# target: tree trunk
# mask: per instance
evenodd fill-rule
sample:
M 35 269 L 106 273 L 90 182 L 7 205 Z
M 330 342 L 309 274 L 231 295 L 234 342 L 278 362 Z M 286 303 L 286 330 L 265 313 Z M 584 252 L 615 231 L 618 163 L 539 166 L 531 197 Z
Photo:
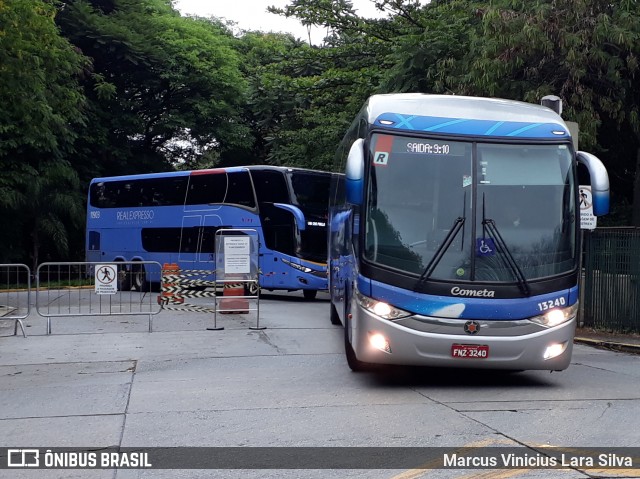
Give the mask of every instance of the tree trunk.
M 633 198 L 632 213 L 632 217 L 631 221 L 633 226 L 640 227 L 640 148 L 638 148 L 637 153 L 635 174 L 634 189 Z
M 31 253 L 32 259 L 32 271 L 34 274 L 37 270 L 39 259 L 39 236 L 37 230 L 37 224 L 36 224 L 33 231 L 31 236 L 32 238 L 32 255 Z

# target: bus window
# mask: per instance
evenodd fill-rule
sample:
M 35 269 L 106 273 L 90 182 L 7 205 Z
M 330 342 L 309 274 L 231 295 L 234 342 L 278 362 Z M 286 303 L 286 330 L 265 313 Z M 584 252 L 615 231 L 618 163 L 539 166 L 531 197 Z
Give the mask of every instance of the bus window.
M 251 208 L 256 206 L 251 182 L 248 171 L 237 171 L 228 173 L 228 188 L 225 203 L 230 204 L 235 204 Z
M 289 198 L 288 191 L 284 175 L 281 171 L 263 170 L 252 170 L 251 175 L 255 187 L 257 199 L 259 203 L 269 202 L 270 203 L 289 203 Z
M 182 228 L 176 227 L 157 227 L 155 228 L 142 228 L 141 234 L 142 246 L 145 252 L 164 253 L 173 253 L 178 251 L 180 247 L 180 239 L 182 231 Z
M 312 210 L 320 214 L 326 214 L 328 209 L 328 192 L 330 185 L 331 177 L 327 175 L 321 175 L 305 172 L 295 172 L 291 174 L 291 181 L 296 201 L 303 210 Z
M 90 186 L 90 205 L 97 208 L 112 208 L 117 207 L 122 208 L 146 206 L 167 206 L 184 204 L 185 190 L 187 179 L 186 175 L 179 177 L 174 177 L 121 181 L 95 182 Z
M 291 255 L 295 255 L 295 226 L 294 219 L 290 212 L 275 207 L 272 203 L 290 203 L 288 189 L 284 174 L 280 171 L 252 169 L 251 174 L 259 204 L 261 222 L 266 246 L 271 250 L 278 251 Z
M 227 188 L 227 177 L 224 173 L 191 175 L 185 205 L 206 205 L 219 203 L 223 204 Z

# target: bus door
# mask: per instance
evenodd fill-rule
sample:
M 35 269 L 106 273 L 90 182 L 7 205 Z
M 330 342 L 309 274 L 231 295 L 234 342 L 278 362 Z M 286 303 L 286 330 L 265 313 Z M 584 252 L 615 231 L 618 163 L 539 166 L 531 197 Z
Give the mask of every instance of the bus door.
M 257 197 L 262 235 L 261 239 L 263 246 L 260 250 L 260 265 L 262 272 L 260 279 L 261 286 L 265 288 L 276 288 L 285 283 L 284 274 L 292 270 L 282 262 L 282 256 L 289 257 L 295 256 L 295 230 L 294 219 L 291 213 L 275 206 L 274 203 L 291 204 L 291 199 L 285 175 L 282 170 L 275 170 L 255 168 L 250 171 Z
M 218 215 L 204 215 L 203 220 L 202 230 L 199 253 L 199 262 L 203 264 L 202 269 L 210 268 L 214 268 L 215 256 L 214 258 L 215 248 L 215 233 L 222 225 L 221 217 Z
M 101 244 L 101 235 L 99 231 L 88 231 L 87 236 L 88 234 L 87 242 L 86 261 L 91 262 L 98 262 L 102 259 Z
M 221 209 L 227 189 L 227 173 L 223 170 L 198 170 L 190 174 L 184 206 L 184 210 L 179 257 L 179 262 L 189 262 L 192 269 L 214 269 L 214 245 L 215 231 L 221 224 L 220 216 L 216 213 Z
M 215 233 L 222 223 L 219 215 L 191 215 L 183 217 L 179 259 L 180 262 L 187 262 L 194 263 L 193 268 L 196 263 L 203 265 L 200 269 L 212 268 L 214 262 L 215 240 Z
M 195 263 L 198 257 L 201 232 L 202 215 L 192 215 L 188 216 L 184 216 L 182 220 L 182 227 L 181 232 L 179 256 L 178 260 L 182 263 Z

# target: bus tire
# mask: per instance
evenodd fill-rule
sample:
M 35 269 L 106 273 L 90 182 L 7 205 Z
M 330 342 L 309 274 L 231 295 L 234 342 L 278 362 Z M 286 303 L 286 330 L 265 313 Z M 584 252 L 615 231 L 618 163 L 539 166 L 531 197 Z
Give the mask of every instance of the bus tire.
M 340 325 L 341 323 L 337 310 L 332 302 L 330 302 L 330 318 L 331 324 L 336 325 Z
M 149 292 L 149 283 L 147 282 L 145 269 L 143 264 L 134 264 L 132 267 L 132 290 L 134 287 L 136 291 L 141 292 Z
M 259 285 L 255 282 L 246 282 L 244 288 L 244 294 L 247 296 L 257 296 L 259 292 Z
M 117 265 L 117 287 L 118 291 L 129 291 L 131 288 L 131 272 L 127 270 L 125 265 Z
M 315 299 L 317 295 L 317 290 L 313 290 L 305 289 L 303 291 L 303 296 L 305 300 L 309 300 L 310 301 Z

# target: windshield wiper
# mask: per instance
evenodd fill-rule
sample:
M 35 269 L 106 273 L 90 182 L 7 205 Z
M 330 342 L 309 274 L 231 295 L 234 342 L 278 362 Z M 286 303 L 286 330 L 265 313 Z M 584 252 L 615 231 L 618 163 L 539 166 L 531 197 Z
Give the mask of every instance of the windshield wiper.
M 465 217 L 457 217 L 451 228 L 441 244 L 439 246 L 435 253 L 418 280 L 418 284 L 428 279 L 435 269 L 461 229 L 465 221 Z
M 529 296 L 530 294 L 530 287 L 523 273 L 498 230 L 495 221 L 492 219 L 486 218 L 482 220 L 482 224 L 493 238 L 497 245 L 499 250 L 504 253 L 503 258 L 504 263 L 512 272 L 517 281 L 520 288 L 524 295 Z

